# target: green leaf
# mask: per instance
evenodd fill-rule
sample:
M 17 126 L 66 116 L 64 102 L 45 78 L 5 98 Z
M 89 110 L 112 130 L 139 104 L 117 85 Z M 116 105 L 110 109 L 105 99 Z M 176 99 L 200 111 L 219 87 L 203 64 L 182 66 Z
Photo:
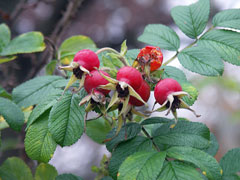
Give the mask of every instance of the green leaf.
M 41 163 L 37 168 L 36 171 L 35 176 L 35 180 L 55 180 L 56 176 L 57 178 L 58 173 L 56 169 L 52 165 L 48 164 Z
M 49 62 L 46 67 L 46 74 L 49 75 L 53 75 L 54 72 L 56 68 L 56 66 L 58 62 L 57 60 L 53 60 Z
M 114 180 L 109 176 L 105 176 L 107 177 L 104 177 L 100 180 Z
M 120 131 L 117 136 L 115 136 L 116 132 L 116 127 L 107 135 L 107 139 L 109 138 L 113 138 L 112 140 L 107 142 L 106 145 L 108 151 L 112 152 L 113 150 L 116 146 L 118 144 L 121 142 L 131 139 L 138 135 L 141 130 L 141 126 L 137 123 L 130 122 L 123 126 L 122 127 Z
M 138 39 L 140 41 L 151 45 L 160 47 L 160 48 L 173 51 L 177 51 L 179 48 L 180 44 L 180 40 L 176 32 L 167 26 L 160 24 L 151 24 L 146 26 L 143 33 Z
M 61 96 L 62 95 L 62 91 L 60 90 L 56 90 L 51 92 L 49 93 L 51 94 L 49 94 L 39 102 L 39 104 L 35 107 L 31 113 L 27 122 L 27 126 L 26 128 L 27 130 L 29 126 L 35 122 L 38 118 L 40 116 L 46 111 L 52 107 L 53 105 L 57 103 L 57 102 Z
M 63 174 L 58 176 L 57 175 L 56 180 L 84 180 L 80 177 L 72 174 Z
M 193 39 L 196 39 L 198 35 L 200 35 L 204 30 L 207 24 L 209 16 L 210 10 L 210 4 L 209 0 L 199 0 L 199 1 L 195 3 L 188 6 L 180 6 L 174 7 L 171 11 L 171 15 L 173 19 L 176 24 L 181 30 L 181 31 L 189 37 Z
M 223 175 L 222 180 L 240 180 L 240 176 L 236 175 L 229 175 L 228 176 L 224 176 Z
M 17 58 L 17 56 L 10 56 L 8 57 L 0 57 L 0 64 L 8 62 L 13 60 Z
M 157 179 L 158 180 L 203 180 L 199 172 L 193 167 L 185 163 L 176 161 L 170 161 L 166 162 L 160 175 Z
M 153 124 L 164 123 L 175 122 L 171 119 L 170 119 L 162 117 L 151 117 L 149 118 L 148 118 L 141 122 L 141 125 L 146 125 Z
M 167 150 L 167 156 L 171 158 L 174 158 L 179 160 L 188 162 L 192 163 L 201 169 L 203 173 L 209 180 L 221 180 L 221 171 L 222 171 L 217 161 L 213 157 L 206 153 L 200 150 L 194 148 L 188 147 L 184 147 L 178 146 L 180 147 L 171 147 L 171 148 Z
M 230 28 L 236 29 L 240 30 L 240 9 L 228 9 L 223 11 L 222 11 L 218 13 L 213 17 L 213 21 L 212 22 L 214 26 Z
M 120 61 L 119 56 L 118 54 L 112 53 L 107 53 L 107 54 L 110 58 L 111 61 L 113 65 L 119 68 L 121 68 L 123 65 L 124 64 Z
M 24 123 L 24 115 L 20 108 L 14 103 L 8 99 L 2 98 L 0 96 L 0 115 L 2 115 L 7 122 L 11 128 L 17 131 L 20 131 Z
M 209 147 L 210 133 L 210 132 L 206 125 L 202 123 L 197 122 L 183 121 L 179 121 L 172 129 L 172 123 L 164 124 L 155 130 L 153 134 L 153 138 L 154 142 L 158 145 L 165 144 L 163 145 L 180 146 L 186 146 L 193 147 L 201 149 L 207 148 Z
M 48 129 L 48 125 L 49 111 L 47 111 L 39 117 L 35 123 L 30 126 L 27 131 L 24 143 L 25 145 L 25 150 L 27 154 L 31 159 L 36 160 L 47 163 L 52 157 L 57 145 L 53 139 L 51 134 Z
M 186 96 L 185 96 L 182 98 L 184 102 L 186 102 L 189 106 L 193 105 L 196 100 L 197 100 L 198 96 L 198 90 L 190 83 L 180 83 L 183 91 L 187 92 L 190 96 L 190 98 Z
M 53 91 L 55 91 L 54 83 L 58 80 L 62 80 L 63 78 L 59 76 L 41 76 L 30 80 L 20 85 L 14 89 L 12 93 L 14 102 L 22 107 L 26 107 L 37 104 L 48 94 Z
M 20 35 L 15 38 L 4 48 L 0 54 L 1 56 L 5 56 L 17 54 L 24 53 L 30 53 L 43 51 L 45 48 L 44 38 L 41 32 L 29 32 Z
M 127 180 L 134 179 L 138 180 L 143 179 L 153 180 L 157 178 L 157 177 L 161 171 L 166 156 L 166 152 L 138 152 L 133 155 L 129 156 L 123 163 L 120 167 L 119 172 L 118 180 Z
M 120 143 L 113 152 L 108 167 L 110 175 L 115 179 L 117 178 L 117 173 L 120 166 L 125 159 L 136 152 L 143 151 L 153 151 L 153 148 L 151 140 L 145 137 L 139 136 L 136 137 L 128 141 Z
M 127 52 L 127 47 L 126 42 L 127 42 L 125 39 L 121 45 L 121 49 L 120 54 L 123 56 L 125 56 Z
M 188 82 L 186 76 L 183 71 L 175 67 L 171 66 L 164 66 L 160 69 L 164 69 L 163 76 L 162 74 L 162 79 L 171 78 L 177 80 L 179 83 L 184 82 Z
M 220 161 L 220 164 L 223 170 L 223 175 L 225 176 L 234 174 L 238 172 L 240 172 L 240 168 L 239 164 L 240 160 L 240 148 L 237 148 L 233 149 L 229 151 L 224 155 Z
M 1 25 L 0 23 L 0 53 L 4 47 L 10 42 L 11 34 L 10 30 L 8 26 L 6 24 L 2 23 Z
M 11 94 L 8 93 L 5 89 L 0 86 L 0 97 L 6 98 L 11 100 L 12 98 Z
M 0 176 L 2 180 L 33 180 L 32 174 L 29 168 L 24 162 L 24 161 L 16 157 L 12 157 L 10 158 L 9 158 L 5 161 L 4 162 L 0 167 Z
M 96 48 L 96 44 L 93 41 L 93 40 L 86 36 L 80 35 L 76 36 L 73 36 L 65 40 L 64 41 L 61 45 L 59 49 L 60 56 L 61 60 L 66 61 L 68 61 L 68 63 L 63 63 L 65 64 L 69 64 L 72 60 L 72 59 L 77 52 L 83 49 L 94 49 Z
M 86 133 L 91 139 L 100 144 L 102 144 L 105 139 L 107 135 L 111 130 L 112 129 L 110 124 L 103 118 L 98 118 L 97 120 L 87 121 L 86 124 Z
M 214 53 L 214 51 L 208 49 L 202 46 L 198 46 L 196 47 L 192 47 L 184 50 L 179 53 L 178 56 L 179 62 L 187 69 L 193 72 L 195 72 L 202 75 L 211 76 L 218 76 L 222 75 L 224 69 L 224 65 L 221 59 L 218 55 L 219 54 Z
M 125 57 L 126 57 L 130 65 L 132 65 L 133 61 L 136 59 L 138 54 L 139 54 L 140 50 L 141 49 L 130 49 L 132 50 L 128 50 Z
M 210 133 L 210 146 L 206 149 L 204 151 L 212 156 L 215 156 L 218 150 L 219 146 L 219 145 L 215 136 L 213 133 Z
M 111 77 L 116 77 L 117 71 L 117 70 L 111 59 L 105 56 L 103 56 L 102 59 L 103 66 L 107 67 L 111 69 L 108 73 L 109 73 Z
M 240 64 L 240 33 L 232 31 L 224 30 L 213 30 L 205 34 L 199 39 L 198 44 L 203 46 L 209 49 L 213 50 L 218 53 L 223 60 L 232 64 L 237 65 L 239 66 Z
M 54 139 L 59 145 L 64 146 L 69 146 L 76 142 L 81 136 L 83 134 L 84 126 L 84 107 L 78 105 L 82 97 L 79 97 L 77 94 L 65 93 L 61 99 L 61 100 L 56 103 L 51 110 L 49 120 L 49 129 Z

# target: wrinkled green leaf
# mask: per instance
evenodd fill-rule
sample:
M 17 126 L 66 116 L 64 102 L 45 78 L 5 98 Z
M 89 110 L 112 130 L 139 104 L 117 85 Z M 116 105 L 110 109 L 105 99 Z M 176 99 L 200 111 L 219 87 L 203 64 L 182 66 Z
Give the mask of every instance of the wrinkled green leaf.
M 207 48 L 213 50 L 218 53 L 223 60 L 232 64 L 237 65 L 239 66 L 240 64 L 240 33 L 232 31 L 224 30 L 213 30 L 203 35 L 198 42 L 198 44 Z
M 201 149 L 208 148 L 210 143 L 209 141 L 210 139 L 210 132 L 206 125 L 198 122 L 182 121 L 178 121 L 178 123 L 172 129 L 172 123 L 164 124 L 158 128 L 153 132 L 153 138 L 154 142 L 158 145 L 165 144 L 163 145 L 180 146 L 186 146 L 193 147 Z
M 86 124 L 86 133 L 91 139 L 100 144 L 104 143 L 103 142 L 106 138 L 106 136 L 111 130 L 112 129 L 110 124 L 103 118 L 98 118 L 98 119 L 91 121 L 87 121 Z
M 223 175 L 222 180 L 240 180 L 240 176 L 236 175 L 229 175 L 228 176 L 224 176 Z
M 170 161 L 166 162 L 160 175 L 157 179 L 158 180 L 203 180 L 199 172 L 193 167 L 185 163 L 176 161 Z
M 94 49 L 96 48 L 96 44 L 93 41 L 93 40 L 86 36 L 80 35 L 76 36 L 73 36 L 65 40 L 61 45 L 59 49 L 60 58 L 63 62 L 63 64 L 69 64 L 72 60 L 75 54 L 79 51 L 83 49 Z
M 9 158 L 5 161 L 4 162 L 0 167 L 0 178 L 3 180 L 33 180 L 32 174 L 30 169 L 29 168 L 24 162 L 24 161 L 19 158 L 15 157 L 10 157 L 12 158 Z
M 53 60 L 49 62 L 46 67 L 46 75 L 53 75 L 54 72 L 56 68 L 56 66 L 58 62 L 57 60 Z
M 26 107 L 37 104 L 47 95 L 53 91 L 55 91 L 54 83 L 59 80 L 62 80 L 63 78 L 59 76 L 41 76 L 30 80 L 18 86 L 14 89 L 12 93 L 14 102 L 20 106 L 22 107 Z
M 84 180 L 80 177 L 72 174 L 62 174 L 58 176 L 57 175 L 56 180 Z
M 56 176 L 57 178 L 58 173 L 56 169 L 52 165 L 48 164 L 41 163 L 40 166 L 39 164 L 36 170 L 35 176 L 35 180 L 55 180 Z
M 213 21 L 212 22 L 214 26 L 230 28 L 237 29 L 239 30 L 240 28 L 240 9 L 229 9 L 222 11 L 218 13 L 213 17 Z
M 61 90 L 54 90 L 56 91 L 52 91 L 49 95 L 42 99 L 39 103 L 33 110 L 29 117 L 28 122 L 27 120 L 27 125 L 26 129 L 28 129 L 29 126 L 37 120 L 39 116 L 43 114 L 43 113 L 49 109 L 61 98 L 62 92 Z
M 210 135 L 210 146 L 206 149 L 204 151 L 212 156 L 215 156 L 218 150 L 219 146 L 216 138 L 214 134 L 212 132 Z
M 53 139 L 51 134 L 48 129 L 48 125 L 49 111 L 47 111 L 39 117 L 28 129 L 26 135 L 24 143 L 25 145 L 25 150 L 27 154 L 31 159 L 36 160 L 47 163 L 52 157 L 57 145 L 55 141 Z
M 11 94 L 8 93 L 5 89 L 0 86 L 0 97 L 6 98 L 11 100 L 12 98 Z
M 10 42 L 7 46 L 3 48 L 1 53 L 0 54 L 1 56 L 5 56 L 17 54 L 24 53 L 30 53 L 43 51 L 45 48 L 44 38 L 42 34 L 43 33 L 37 32 L 27 32 L 29 33 L 25 33 L 18 36 L 11 41 Z
M 109 164 L 108 169 L 111 176 L 115 179 L 117 178 L 117 173 L 120 166 L 125 159 L 136 152 L 143 151 L 153 151 L 153 146 L 151 140 L 148 138 L 140 136 L 138 136 L 128 141 L 120 143 L 113 152 Z
M 193 39 L 196 39 L 198 35 L 200 35 L 204 30 L 207 24 L 209 16 L 210 8 L 210 4 L 209 0 L 199 0 L 199 1 L 195 3 L 188 6 L 180 6 L 174 7 L 171 11 L 171 15 L 173 19 L 176 24 L 181 30 L 181 31 L 189 37 Z
M 138 135 L 138 134 L 141 130 L 141 126 L 137 123 L 130 122 L 123 126 L 122 127 L 120 131 L 116 137 L 116 127 L 108 134 L 106 138 L 114 138 L 110 140 L 112 141 L 108 141 L 106 144 L 107 149 L 108 149 L 111 153 L 116 146 L 116 145 L 123 141 L 125 141 L 133 138 Z
M 1 25 L 0 23 L 0 53 L 4 47 L 10 42 L 11 34 L 10 30 L 8 26 L 6 24 L 2 23 Z
M 24 123 L 24 115 L 20 108 L 14 103 L 8 99 L 2 98 L 0 96 L 0 115 L 2 115 L 11 128 L 17 131 L 20 131 Z
M 159 174 L 161 171 L 166 156 L 166 152 L 138 152 L 128 157 L 123 163 L 120 167 L 119 172 L 118 180 L 127 180 L 134 179 L 138 180 L 145 179 L 156 179 Z
M 183 91 L 187 92 L 190 96 L 190 98 L 186 96 L 185 96 L 182 98 L 184 102 L 186 102 L 189 106 L 193 105 L 196 100 L 197 100 L 198 96 L 198 90 L 190 83 L 180 83 Z
M 206 48 L 202 46 L 192 47 L 184 50 L 179 53 L 178 56 L 179 61 L 183 66 L 184 67 L 189 70 L 196 73 L 207 76 L 218 76 L 222 75 L 224 69 L 224 65 L 220 57 L 220 56 L 213 51 Z
M 237 148 L 233 149 L 227 152 L 222 158 L 220 162 L 220 164 L 223 170 L 223 175 L 226 176 L 234 174 L 238 172 L 240 172 L 240 168 L 239 164 L 240 160 L 240 148 Z
M 141 122 L 141 125 L 146 125 L 153 124 L 164 123 L 175 122 L 171 119 L 170 119 L 162 117 L 151 117 L 149 118 L 148 118 Z
M 49 130 L 51 133 L 54 139 L 59 145 L 64 146 L 69 146 L 76 142 L 81 136 L 83 134 L 84 126 L 84 107 L 82 106 L 79 107 L 79 103 L 82 97 L 79 97 L 77 94 L 65 93 L 61 99 L 55 104 L 51 110 L 49 120 Z
M 184 147 L 178 146 L 180 147 L 171 147 L 171 148 L 167 150 L 167 156 L 171 158 L 174 158 L 179 160 L 188 162 L 192 163 L 198 167 L 199 167 L 209 180 L 221 180 L 221 169 L 216 159 L 211 156 L 203 151 L 194 148 L 188 147 Z
M 176 32 L 167 26 L 160 24 L 150 24 L 146 26 L 143 33 L 138 39 L 140 41 L 151 45 L 160 47 L 160 48 L 173 51 L 177 51 L 179 48 L 180 44 L 180 40 Z
M 163 66 L 162 69 L 164 69 L 163 76 L 162 74 L 162 79 L 171 78 L 177 80 L 179 83 L 184 82 L 188 82 L 186 76 L 183 71 L 175 67 L 171 66 Z
M 125 56 L 127 52 L 127 46 L 126 42 L 127 42 L 125 39 L 121 45 L 121 49 L 120 54 L 123 56 Z

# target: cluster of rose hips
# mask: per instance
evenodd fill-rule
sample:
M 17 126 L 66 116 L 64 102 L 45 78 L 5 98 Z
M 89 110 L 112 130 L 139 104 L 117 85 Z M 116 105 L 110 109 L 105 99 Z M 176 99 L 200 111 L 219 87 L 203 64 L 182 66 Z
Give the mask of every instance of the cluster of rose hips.
M 134 113 L 138 115 L 145 115 L 135 110 L 134 107 L 137 106 L 147 105 L 146 103 L 150 96 L 151 89 L 148 82 L 153 83 L 151 80 L 151 73 L 160 68 L 163 60 L 163 56 L 159 47 L 147 46 L 141 50 L 133 64 L 133 66 L 124 66 L 119 69 L 116 75 L 116 79 L 112 78 L 107 72 L 99 69 L 100 62 L 96 53 L 88 49 L 84 49 L 78 52 L 75 56 L 72 63 L 68 66 L 60 67 L 62 69 L 72 71 L 73 73 L 65 89 L 68 89 L 76 80 L 80 80 L 80 84 L 78 90 L 84 87 L 88 95 L 81 100 L 80 105 L 87 103 L 86 112 L 87 113 L 92 110 L 98 111 L 100 114 L 106 116 L 108 111 L 118 110 L 118 114 L 119 128 L 127 117 L 129 113 Z M 181 85 L 176 80 L 169 78 L 165 79 L 160 79 L 156 84 L 154 91 L 154 95 L 156 100 L 155 104 L 158 103 L 162 106 L 154 111 L 162 111 L 167 110 L 167 114 L 171 111 L 177 121 L 176 109 L 181 108 L 185 108 L 194 112 L 181 98 L 189 94 L 182 91 Z M 109 95 L 110 91 L 114 92 L 111 96 Z

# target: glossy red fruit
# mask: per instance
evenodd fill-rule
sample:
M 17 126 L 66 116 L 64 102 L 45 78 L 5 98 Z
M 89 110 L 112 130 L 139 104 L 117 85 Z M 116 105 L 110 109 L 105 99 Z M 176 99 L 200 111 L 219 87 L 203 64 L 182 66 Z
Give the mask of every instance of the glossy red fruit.
M 124 82 L 128 84 L 135 90 L 139 89 L 141 85 L 143 80 L 142 76 L 140 72 L 134 68 L 130 66 L 127 66 L 120 68 L 118 72 L 117 71 L 117 75 L 116 79 L 119 81 L 120 81 Z
M 76 54 L 73 60 L 73 61 L 78 63 L 79 65 L 84 67 L 85 68 L 89 71 L 91 71 L 95 69 L 95 68 L 99 68 L 100 64 L 100 62 L 96 53 L 88 49 L 84 49 L 82 50 L 81 50 L 77 53 Z
M 150 61 L 150 71 L 154 71 L 161 67 L 163 59 L 163 55 L 159 47 L 150 46 L 146 46 L 146 47 L 141 49 L 140 52 L 137 57 L 138 61 L 144 61 L 142 62 L 138 62 L 141 64 L 146 63 Z
M 141 87 L 135 91 L 141 96 L 141 98 L 146 102 L 147 102 L 150 96 L 150 93 L 151 89 L 147 82 L 143 80 Z M 131 96 L 129 102 L 131 104 L 135 106 L 141 106 L 145 104 L 143 103 L 142 102 L 138 100 L 134 97 Z
M 182 88 L 180 84 L 175 80 L 170 78 L 165 78 L 167 79 L 164 79 L 158 82 L 156 86 L 155 85 L 154 94 L 155 98 L 157 102 L 161 105 L 167 100 L 167 96 L 172 93 L 175 92 L 183 91 L 182 90 Z
M 105 80 L 97 70 L 94 70 L 89 73 L 92 75 L 87 75 L 85 79 L 84 86 L 84 87 L 88 94 L 91 93 L 91 92 L 93 89 L 98 91 L 104 94 L 105 95 L 106 95 L 110 92 L 109 90 L 99 89 L 98 88 L 99 85 L 105 85 L 109 83 L 106 79 Z M 100 70 L 100 72 L 106 76 L 110 77 L 108 73 Z

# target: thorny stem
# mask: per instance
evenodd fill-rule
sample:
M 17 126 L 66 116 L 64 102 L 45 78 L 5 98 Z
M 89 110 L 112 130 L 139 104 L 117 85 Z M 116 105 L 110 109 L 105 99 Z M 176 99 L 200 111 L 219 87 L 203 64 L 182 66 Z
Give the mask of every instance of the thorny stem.
M 114 53 L 118 55 L 119 60 L 126 66 L 130 66 L 129 65 L 124 56 L 123 56 L 117 51 L 116 50 L 109 47 L 107 47 L 99 49 L 96 53 L 97 55 L 105 51 L 109 51 Z
M 196 44 L 199 39 L 206 33 L 214 29 L 214 26 L 211 26 L 207 31 L 198 38 L 192 43 L 187 46 L 180 51 L 177 51 L 175 55 L 168 60 L 163 64 L 165 66 L 171 62 L 176 58 L 179 53 L 186 49 L 191 47 Z
M 153 140 L 153 139 L 142 125 L 142 130 L 145 135 L 152 141 L 153 145 L 158 152 L 160 152 L 160 150 L 158 146 L 157 146 Z

